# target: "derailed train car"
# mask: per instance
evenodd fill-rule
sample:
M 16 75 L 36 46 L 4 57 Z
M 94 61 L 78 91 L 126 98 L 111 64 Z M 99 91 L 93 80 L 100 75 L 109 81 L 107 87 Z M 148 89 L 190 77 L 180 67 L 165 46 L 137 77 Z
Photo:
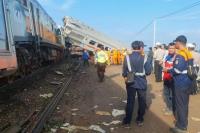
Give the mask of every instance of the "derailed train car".
M 36 69 L 40 67 L 44 64 L 50 62 L 55 62 L 60 60 L 63 58 L 64 50 L 65 43 L 60 31 L 57 27 L 55 22 L 52 19 L 45 11 L 37 1 L 38 0 L 0 0 L 0 79 L 9 77 L 11 75 L 16 74 L 25 75 Z

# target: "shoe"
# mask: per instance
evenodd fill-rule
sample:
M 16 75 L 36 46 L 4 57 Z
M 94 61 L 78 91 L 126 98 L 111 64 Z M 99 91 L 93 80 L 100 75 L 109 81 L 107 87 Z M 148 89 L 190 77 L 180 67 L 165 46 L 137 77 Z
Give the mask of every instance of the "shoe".
M 126 118 L 124 118 L 122 124 L 124 126 L 130 125 L 131 122 L 127 121 Z
M 142 127 L 144 125 L 143 121 L 136 121 L 136 124 L 140 127 Z
M 187 133 L 187 130 L 184 130 L 177 127 L 173 127 L 175 128 L 170 128 L 170 131 L 173 133 Z

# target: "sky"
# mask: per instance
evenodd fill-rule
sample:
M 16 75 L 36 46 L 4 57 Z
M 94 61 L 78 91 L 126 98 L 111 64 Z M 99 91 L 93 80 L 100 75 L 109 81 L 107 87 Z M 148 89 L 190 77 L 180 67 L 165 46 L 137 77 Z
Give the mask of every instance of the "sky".
M 70 16 L 81 21 L 99 31 L 114 39 L 125 43 L 125 47 L 129 47 L 131 43 L 136 40 L 142 40 L 148 46 L 153 46 L 153 23 L 145 30 L 141 34 L 137 34 L 142 28 L 156 18 L 180 9 L 193 3 L 198 0 L 38 0 L 51 17 L 55 20 L 57 24 L 62 26 L 63 24 L 62 20 L 64 16 Z M 188 42 L 200 44 L 200 5 L 193 8 L 169 17 L 160 20 L 156 20 L 156 42 L 159 42 L 167 44 L 175 39 L 179 35 L 184 35 L 188 38 Z

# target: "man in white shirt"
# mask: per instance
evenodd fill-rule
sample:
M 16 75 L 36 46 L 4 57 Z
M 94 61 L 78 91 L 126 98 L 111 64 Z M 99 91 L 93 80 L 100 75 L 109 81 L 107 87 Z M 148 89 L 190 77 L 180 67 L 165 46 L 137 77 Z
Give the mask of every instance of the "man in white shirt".
M 165 51 L 166 50 L 162 49 L 162 47 L 161 43 L 157 43 L 157 49 L 154 54 L 155 68 L 155 76 L 156 82 L 161 82 L 162 80 L 162 69 L 163 59 L 165 55 Z

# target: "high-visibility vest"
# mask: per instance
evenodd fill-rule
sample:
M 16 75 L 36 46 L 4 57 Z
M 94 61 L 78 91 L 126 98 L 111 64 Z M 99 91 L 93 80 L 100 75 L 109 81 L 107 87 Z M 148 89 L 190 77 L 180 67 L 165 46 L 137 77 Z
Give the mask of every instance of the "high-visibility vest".
M 108 57 L 107 53 L 101 50 L 102 51 L 97 52 L 97 56 L 96 59 L 98 63 L 106 63 L 107 59 L 108 61 Z

